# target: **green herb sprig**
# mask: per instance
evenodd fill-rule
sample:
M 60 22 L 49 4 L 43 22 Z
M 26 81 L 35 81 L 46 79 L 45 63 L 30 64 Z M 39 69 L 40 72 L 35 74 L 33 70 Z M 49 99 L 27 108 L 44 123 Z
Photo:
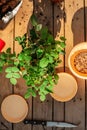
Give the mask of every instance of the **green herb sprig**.
M 40 100 L 43 101 L 46 99 L 46 95 L 53 92 L 53 87 L 58 81 L 58 75 L 56 72 L 55 67 L 59 65 L 61 62 L 60 56 L 61 54 L 65 54 L 64 50 L 65 46 L 65 41 L 67 40 L 63 37 L 60 37 L 60 40 L 55 40 L 53 36 L 49 31 L 47 27 L 42 27 L 42 24 L 38 24 L 37 20 L 35 16 L 36 15 L 32 15 L 30 21 L 31 19 L 32 28 L 28 31 L 30 32 L 29 36 L 26 34 L 25 34 L 21 37 L 19 36 L 15 38 L 16 42 L 17 40 L 20 46 L 21 44 L 22 49 L 20 53 L 18 54 L 15 53 L 17 52 L 12 53 L 10 48 L 5 51 L 7 52 L 2 52 L 0 55 L 0 71 L 4 70 L 3 69 L 3 66 L 7 66 L 7 68 L 5 70 L 6 74 L 6 78 L 9 78 L 11 83 L 11 84 L 16 85 L 17 83 L 17 79 L 21 77 L 23 77 L 26 82 L 27 87 L 27 91 L 25 94 L 25 98 L 29 98 L 31 96 L 35 97 L 38 95 L 40 96 Z

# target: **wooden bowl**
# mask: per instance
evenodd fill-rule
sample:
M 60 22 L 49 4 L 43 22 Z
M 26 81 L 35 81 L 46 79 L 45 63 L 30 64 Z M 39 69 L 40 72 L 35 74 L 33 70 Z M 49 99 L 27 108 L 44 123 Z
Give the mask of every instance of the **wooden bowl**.
M 70 100 L 75 96 L 77 92 L 77 87 L 78 89 L 77 84 L 77 83 L 74 77 L 71 75 L 67 73 L 63 72 L 59 73 L 58 72 L 59 77 L 58 84 L 54 86 L 53 91 L 53 93 L 51 93 L 51 96 L 56 100 L 61 102 L 65 102 Z
M 73 74 L 79 78 L 86 79 L 87 79 L 87 42 L 82 42 L 84 43 L 80 43 L 73 48 L 70 53 L 68 59 L 68 64 L 70 69 Z
M 28 112 L 28 105 L 25 99 L 22 97 L 18 95 L 17 95 L 13 94 L 15 95 L 10 95 L 6 97 L 3 101 L 1 105 L 1 112 L 4 118 L 8 121 L 12 123 L 17 123 L 23 120 L 26 116 Z

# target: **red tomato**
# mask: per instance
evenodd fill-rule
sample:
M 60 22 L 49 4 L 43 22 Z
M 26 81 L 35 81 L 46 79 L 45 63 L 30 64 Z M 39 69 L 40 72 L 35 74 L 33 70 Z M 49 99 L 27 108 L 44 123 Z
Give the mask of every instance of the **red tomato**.
M 5 43 L 1 38 L 0 40 L 0 51 L 4 48 L 5 44 Z

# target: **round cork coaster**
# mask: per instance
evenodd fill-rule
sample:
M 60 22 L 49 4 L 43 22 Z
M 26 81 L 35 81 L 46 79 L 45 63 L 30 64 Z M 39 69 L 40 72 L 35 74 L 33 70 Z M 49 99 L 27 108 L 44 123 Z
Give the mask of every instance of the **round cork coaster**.
M 65 102 L 71 100 L 76 94 L 77 90 L 78 86 L 77 88 L 77 83 L 74 77 L 71 75 L 67 73 L 63 72 L 59 73 L 58 72 L 59 79 L 57 85 L 55 85 L 53 89 L 53 93 L 51 93 L 51 96 L 56 100 L 61 102 Z
M 28 105 L 25 99 L 21 96 L 13 94 L 14 95 L 10 95 L 6 97 L 3 101 L 1 105 L 1 112 L 4 118 L 8 121 L 12 123 L 17 123 L 23 120 L 26 116 L 28 112 Z

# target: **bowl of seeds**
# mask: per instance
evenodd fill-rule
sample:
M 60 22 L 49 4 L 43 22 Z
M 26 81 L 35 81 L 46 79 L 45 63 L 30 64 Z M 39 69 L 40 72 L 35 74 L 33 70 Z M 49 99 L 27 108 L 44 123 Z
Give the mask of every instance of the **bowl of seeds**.
M 68 64 L 70 69 L 73 74 L 79 78 L 86 79 L 87 79 L 87 42 L 82 42 L 84 43 L 79 43 L 78 45 L 74 46 L 69 55 L 68 60 Z

